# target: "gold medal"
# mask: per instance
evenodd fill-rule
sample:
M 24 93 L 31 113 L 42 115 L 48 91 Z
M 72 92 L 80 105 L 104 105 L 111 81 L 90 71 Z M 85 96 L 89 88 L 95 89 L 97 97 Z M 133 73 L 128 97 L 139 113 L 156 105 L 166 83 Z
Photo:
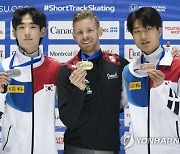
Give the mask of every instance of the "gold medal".
M 93 67 L 93 63 L 90 61 L 80 61 L 76 63 L 76 68 L 79 69 L 77 68 L 82 68 L 86 70 L 91 70 Z
M 144 72 L 148 72 L 150 70 L 155 69 L 155 65 L 152 63 L 144 63 L 139 66 L 139 70 L 143 71 Z

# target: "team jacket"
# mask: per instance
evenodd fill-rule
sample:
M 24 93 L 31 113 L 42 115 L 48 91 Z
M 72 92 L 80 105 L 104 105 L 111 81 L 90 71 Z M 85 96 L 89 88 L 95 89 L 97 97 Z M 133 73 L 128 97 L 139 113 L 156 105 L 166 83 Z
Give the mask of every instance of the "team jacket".
M 57 92 L 56 86 L 57 82 L 57 73 L 60 66 L 60 63 L 52 59 L 45 56 L 41 55 L 33 59 L 24 55 L 17 51 L 14 57 L 13 66 L 21 71 L 21 75 L 18 77 L 11 78 L 7 89 L 7 93 L 2 95 L 0 101 L 1 105 L 5 102 L 5 106 L 3 115 L 2 130 L 2 144 L 1 153 L 4 154 L 57 154 L 55 138 L 55 125 L 54 118 L 55 96 Z M 3 60 L 0 64 L 0 72 L 9 70 L 9 68 L 12 63 L 13 55 Z M 18 66 L 20 65 L 35 60 L 34 64 L 29 65 L 25 66 Z M 2 96 L 5 97 L 3 102 Z
M 180 58 L 178 57 L 172 58 L 171 54 L 165 51 L 165 55 L 160 61 L 158 69 L 162 71 L 165 75 L 165 79 L 164 83 L 159 86 L 155 88 L 152 87 L 152 81 L 149 82 L 149 79 L 145 73 L 143 73 L 137 69 L 141 63 L 141 57 L 135 60 L 124 68 L 123 75 L 125 79 L 125 83 L 126 89 L 128 96 L 129 107 L 131 118 L 131 126 L 130 131 L 133 135 L 126 135 L 129 141 L 126 146 L 126 154 L 170 154 L 168 153 L 176 154 L 180 154 L 180 96 Z M 160 59 L 156 59 L 161 52 L 162 54 L 162 49 L 160 46 L 159 49 L 153 53 L 155 56 L 150 58 L 157 62 Z M 149 145 L 147 139 L 149 138 Z
M 81 61 L 80 51 L 78 55 L 66 63 L 66 65 L 61 68 L 58 74 L 58 93 L 59 106 L 60 118 L 67 128 L 64 139 L 64 143 L 67 144 L 82 148 L 98 150 L 113 151 L 119 151 L 119 120 L 120 104 L 122 88 L 122 69 L 128 62 L 124 59 L 114 54 L 103 53 L 98 57 L 92 60 L 93 64 L 93 69 L 87 71 L 87 75 L 85 78 L 85 82 L 87 83 L 86 92 L 80 90 L 77 87 L 70 83 L 69 77 L 71 73 L 75 68 L 75 64 L 79 61 Z M 124 101 L 121 101 L 121 108 L 125 104 L 122 102 L 127 102 L 124 96 Z

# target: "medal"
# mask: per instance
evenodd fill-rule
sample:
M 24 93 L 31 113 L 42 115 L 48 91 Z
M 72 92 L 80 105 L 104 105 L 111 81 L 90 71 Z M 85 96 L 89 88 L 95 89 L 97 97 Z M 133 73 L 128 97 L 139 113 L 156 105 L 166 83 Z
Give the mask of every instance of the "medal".
M 155 65 L 152 63 L 142 63 L 144 64 L 140 64 L 139 69 L 140 70 L 144 72 L 148 72 L 150 70 L 155 69 Z
M 76 63 L 76 67 L 77 69 L 82 68 L 86 70 L 91 70 L 93 67 L 93 63 L 90 61 L 80 61 Z

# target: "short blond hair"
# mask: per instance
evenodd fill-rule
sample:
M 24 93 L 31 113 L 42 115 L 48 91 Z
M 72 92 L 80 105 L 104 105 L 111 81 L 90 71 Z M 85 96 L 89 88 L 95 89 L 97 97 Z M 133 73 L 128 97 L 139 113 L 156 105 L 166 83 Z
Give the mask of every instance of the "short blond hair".
M 80 11 L 76 13 L 73 17 L 73 29 L 75 24 L 75 23 L 79 21 L 87 18 L 94 19 L 96 23 L 97 28 L 101 27 L 100 26 L 99 20 L 97 16 L 92 12 L 88 10 L 82 10 L 84 11 Z

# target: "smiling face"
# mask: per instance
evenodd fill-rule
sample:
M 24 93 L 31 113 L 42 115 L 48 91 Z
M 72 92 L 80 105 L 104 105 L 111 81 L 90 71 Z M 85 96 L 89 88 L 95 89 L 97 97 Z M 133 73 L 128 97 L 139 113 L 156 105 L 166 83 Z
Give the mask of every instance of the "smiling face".
M 74 23 L 73 36 L 81 50 L 86 54 L 90 56 L 91 55 L 96 52 L 100 49 L 99 38 L 101 35 L 102 37 L 103 32 L 102 28 L 97 27 L 95 20 L 92 18 L 84 18 L 86 19 L 79 20 Z
M 39 46 L 39 44 L 40 38 L 44 36 L 45 34 L 45 28 L 44 26 L 41 30 L 40 27 L 38 25 L 34 24 L 34 23 L 30 14 L 25 14 L 21 19 L 21 24 L 18 25 L 15 31 L 13 28 L 13 33 L 14 37 L 18 40 L 19 46 L 28 53 L 32 53 L 38 50 Z
M 144 53 L 149 54 L 153 53 L 159 46 L 160 45 L 159 38 L 161 34 L 161 28 L 151 27 L 152 26 L 143 27 L 140 21 L 139 20 L 135 20 L 133 26 L 133 30 L 132 35 L 135 42 L 136 46 L 144 52 Z

